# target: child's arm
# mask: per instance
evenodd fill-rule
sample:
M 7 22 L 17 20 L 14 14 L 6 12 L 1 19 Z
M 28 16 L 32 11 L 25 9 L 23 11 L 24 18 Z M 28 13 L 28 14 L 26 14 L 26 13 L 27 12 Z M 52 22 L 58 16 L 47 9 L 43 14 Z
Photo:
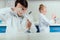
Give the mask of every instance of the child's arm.
M 27 18 L 27 24 L 26 28 L 29 29 L 31 28 L 31 24 L 32 24 Z
M 52 20 L 47 19 L 45 16 L 42 16 L 42 20 L 45 21 L 43 23 L 47 25 L 50 25 L 54 23 L 54 22 L 53 18 Z

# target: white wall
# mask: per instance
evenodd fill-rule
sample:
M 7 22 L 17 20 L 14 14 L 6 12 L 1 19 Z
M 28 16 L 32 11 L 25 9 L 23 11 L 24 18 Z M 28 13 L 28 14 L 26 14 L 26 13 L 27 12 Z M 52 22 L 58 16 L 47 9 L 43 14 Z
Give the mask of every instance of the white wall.
M 9 7 L 14 7 L 15 0 L 0 0 L 0 8 Z
M 6 2 L 6 7 L 14 7 L 15 1 L 16 0 L 8 0 L 4 1 Z
M 6 4 L 4 0 L 0 0 L 0 8 L 1 8 L 5 7 L 5 3 Z

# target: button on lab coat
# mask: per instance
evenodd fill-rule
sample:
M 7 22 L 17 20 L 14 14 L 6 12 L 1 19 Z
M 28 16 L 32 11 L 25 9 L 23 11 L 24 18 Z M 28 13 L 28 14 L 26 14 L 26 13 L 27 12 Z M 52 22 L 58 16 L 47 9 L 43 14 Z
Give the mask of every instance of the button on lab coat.
M 49 25 L 53 24 L 54 22 L 54 20 L 48 20 L 45 15 L 44 16 L 41 12 L 40 14 L 39 17 L 39 22 L 40 32 L 46 32 L 46 33 L 50 31 L 49 29 Z

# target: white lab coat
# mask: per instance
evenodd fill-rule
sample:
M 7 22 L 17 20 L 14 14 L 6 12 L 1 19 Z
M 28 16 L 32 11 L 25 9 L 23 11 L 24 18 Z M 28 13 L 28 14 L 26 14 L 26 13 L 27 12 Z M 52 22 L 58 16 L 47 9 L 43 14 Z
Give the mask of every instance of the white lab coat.
M 11 35 L 15 34 L 16 35 L 18 33 L 27 31 L 25 30 L 26 28 L 27 18 L 24 17 L 22 20 L 21 18 L 17 16 L 17 14 L 12 11 L 11 8 L 2 8 L 4 9 L 0 9 L 0 19 L 2 19 L 5 23 L 5 24 L 7 27 L 6 33 L 7 35 Z M 21 21 L 21 25 L 20 23 Z
M 54 23 L 54 20 L 48 20 L 45 15 L 44 15 L 41 13 L 40 12 L 39 18 L 39 22 L 40 32 L 49 33 L 50 29 L 49 31 L 49 25 L 50 25 Z

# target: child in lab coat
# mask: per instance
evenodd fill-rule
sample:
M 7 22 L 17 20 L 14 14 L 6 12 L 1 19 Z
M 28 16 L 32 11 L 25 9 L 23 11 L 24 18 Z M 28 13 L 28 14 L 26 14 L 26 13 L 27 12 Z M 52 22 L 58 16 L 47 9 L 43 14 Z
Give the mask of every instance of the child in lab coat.
M 29 21 L 30 20 L 25 17 L 25 13 L 26 13 L 28 7 L 28 3 L 27 0 L 17 0 L 15 1 L 15 7 L 14 8 L 10 8 L 11 7 L 3 8 L 3 9 L 0 9 L 0 19 L 2 19 L 3 21 L 5 21 L 5 24 L 6 24 L 7 28 L 6 33 L 10 35 L 10 34 L 15 34 L 20 32 L 25 32 L 26 31 L 30 33 L 30 30 L 29 30 L 31 25 L 31 22 Z M 27 30 L 26 30 L 27 27 Z M 27 30 L 28 30 L 28 31 Z
M 54 15 L 53 14 L 52 20 L 47 19 L 45 15 L 46 15 L 47 11 L 46 12 L 46 7 L 42 4 L 40 4 L 39 9 L 40 14 L 39 17 L 40 15 L 39 22 L 40 32 L 49 32 L 49 25 L 53 24 L 54 23 L 54 19 L 57 17 Z

